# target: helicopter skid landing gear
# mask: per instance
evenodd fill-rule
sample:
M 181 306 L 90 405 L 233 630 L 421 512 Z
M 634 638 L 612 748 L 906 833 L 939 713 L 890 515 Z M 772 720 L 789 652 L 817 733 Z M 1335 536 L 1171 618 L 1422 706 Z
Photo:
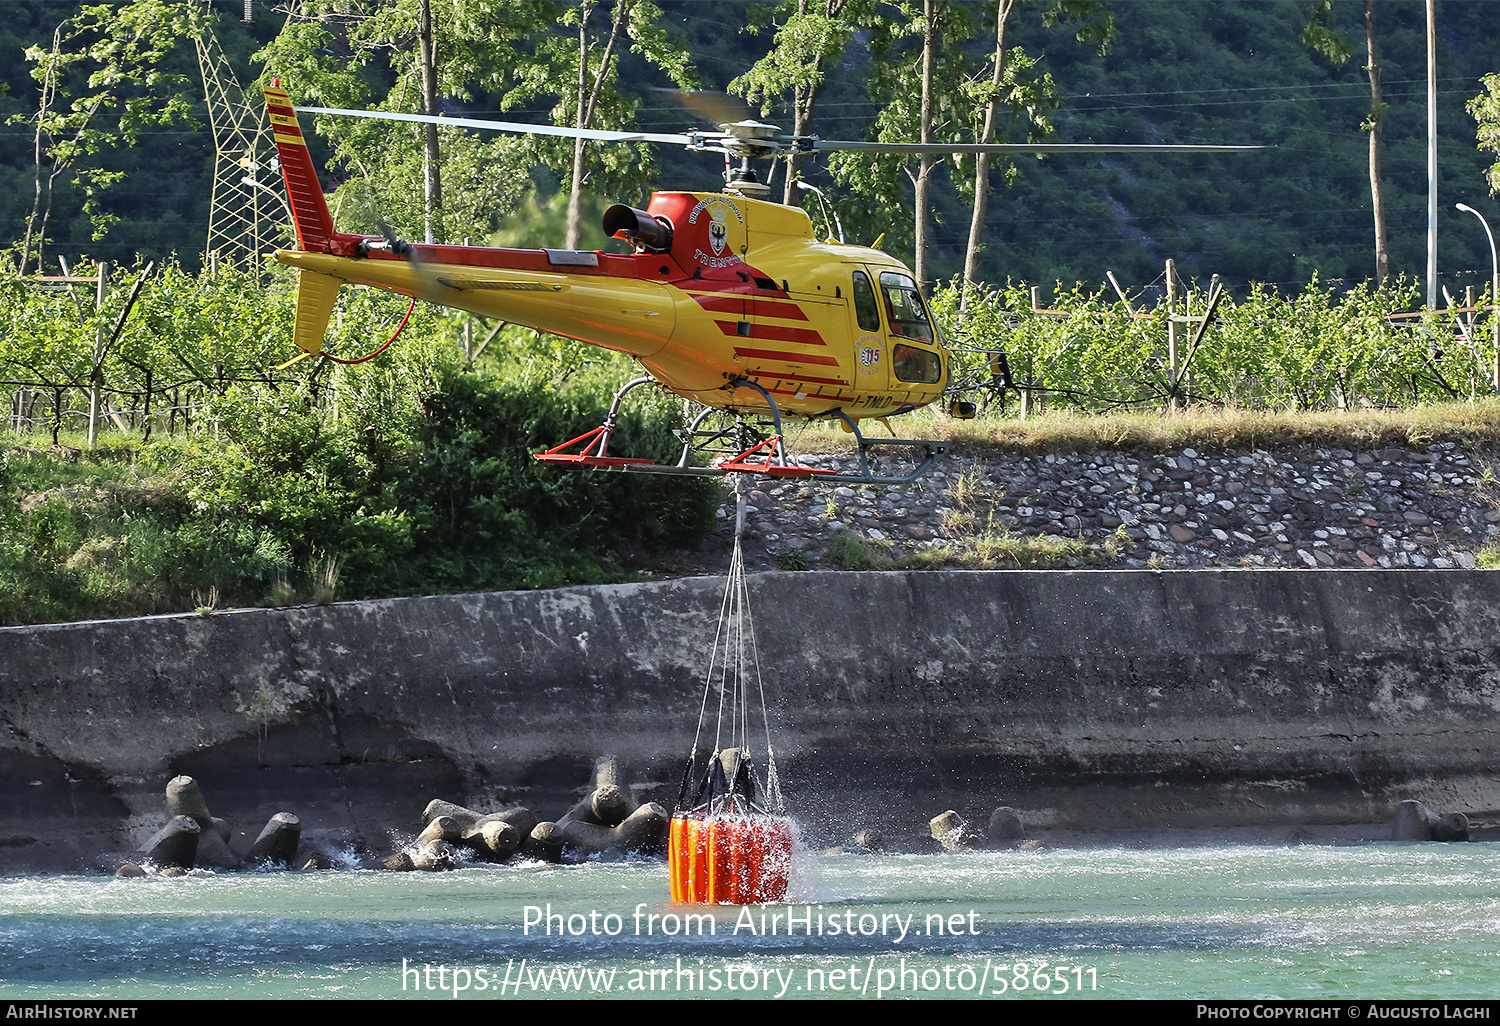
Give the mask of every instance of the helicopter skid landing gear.
M 947 450 L 947 443 L 924 440 L 864 437 L 854 420 L 839 410 L 830 414 L 854 434 L 858 449 L 858 474 L 842 474 L 825 468 L 803 466 L 787 453 L 778 406 L 769 392 L 746 378 L 730 382 L 729 389 L 748 388 L 760 394 L 769 409 L 758 415 L 759 430 L 750 413 L 724 408 L 703 408 L 684 430 L 676 432 L 684 445 L 676 465 L 659 464 L 649 459 L 608 456 L 609 444 L 624 396 L 635 387 L 653 382 L 649 376 L 631 380 L 616 393 L 603 425 L 534 456 L 538 461 L 581 469 L 688 476 L 725 476 L 731 473 L 782 479 L 816 480 L 844 484 L 904 484 L 926 473 Z M 873 448 L 880 445 L 924 448 L 926 455 L 904 476 L 880 476 L 873 473 L 869 462 Z M 694 466 L 689 463 L 695 453 L 721 457 L 710 466 Z
M 837 475 L 824 479 L 831 482 L 892 485 L 908 483 L 926 473 L 947 451 L 948 443 L 938 441 L 894 438 L 868 438 L 859 429 L 856 422 L 841 411 L 835 411 L 833 415 L 854 435 L 857 445 L 859 473 L 852 475 Z M 869 457 L 874 447 L 879 445 L 923 448 L 927 452 L 910 473 L 899 477 L 874 475 L 871 471 Z
M 534 456 L 538 461 L 557 464 L 612 469 L 621 469 L 636 465 L 655 466 L 651 459 L 614 457 L 607 455 L 610 438 L 617 420 L 619 408 L 626 393 L 638 386 L 653 381 L 649 376 L 631 380 L 615 394 L 604 424 L 584 434 Z M 563 451 L 579 445 L 579 451 L 572 453 Z
M 763 475 L 775 478 L 832 478 L 836 472 L 824 469 L 807 467 L 788 461 L 784 441 L 779 410 L 771 394 L 754 382 L 741 378 L 731 382 L 728 386 L 731 390 L 744 387 L 756 391 L 767 403 L 772 420 L 772 434 L 751 444 L 747 438 L 741 438 L 740 451 L 727 460 L 720 461 L 717 465 L 722 471 Z M 684 463 L 687 456 L 687 445 L 691 443 L 693 435 L 691 431 L 685 444 Z M 751 462 L 757 453 L 761 455 L 763 461 Z M 737 420 L 743 424 L 743 417 Z
M 802 478 L 819 477 L 832 478 L 837 472 L 825 469 L 808 467 L 784 463 L 784 442 L 779 434 L 756 444 L 732 459 L 717 464 L 724 471 L 758 474 L 776 478 Z M 764 454 L 764 463 L 749 462 L 758 451 Z

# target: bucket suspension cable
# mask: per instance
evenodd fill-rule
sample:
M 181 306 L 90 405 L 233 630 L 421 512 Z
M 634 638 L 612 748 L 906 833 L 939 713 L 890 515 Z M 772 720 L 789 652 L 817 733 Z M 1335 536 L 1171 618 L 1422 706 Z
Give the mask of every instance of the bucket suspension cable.
M 750 612 L 742 546 L 746 501 L 744 485 L 737 479 L 734 545 L 692 751 L 684 774 L 681 792 L 669 826 L 668 858 L 672 900 L 691 903 L 763 904 L 785 900 L 789 887 L 793 841 L 792 822 L 784 817 L 784 804 L 772 752 L 754 628 Z M 750 738 L 750 674 L 753 670 L 766 734 L 767 788 L 762 789 L 756 777 L 747 743 Z M 710 689 L 719 690 L 713 751 L 701 760 L 698 745 L 704 731 Z
M 708 812 L 765 812 L 764 803 L 779 814 L 784 808 L 779 779 L 776 772 L 754 626 L 749 604 L 742 543 L 747 500 L 743 481 L 737 478 L 735 524 L 733 550 L 700 708 L 700 717 L 679 796 L 678 809 L 701 808 Z M 749 748 L 752 732 L 752 678 L 764 730 L 767 780 L 764 789 L 760 786 Z M 704 737 L 710 693 L 717 690 L 717 697 L 713 747 L 704 764 L 700 760 L 700 741 Z

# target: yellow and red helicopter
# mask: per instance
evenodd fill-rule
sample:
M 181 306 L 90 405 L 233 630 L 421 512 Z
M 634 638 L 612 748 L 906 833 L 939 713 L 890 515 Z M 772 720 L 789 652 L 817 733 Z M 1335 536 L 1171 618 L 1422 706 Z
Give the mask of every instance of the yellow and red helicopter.
M 536 456 L 546 462 L 599 469 L 707 475 L 740 474 L 893 484 L 920 476 L 944 452 L 944 442 L 866 436 L 857 421 L 906 413 L 944 399 L 950 386 L 953 362 L 910 270 L 877 248 L 818 239 L 806 211 L 765 200 L 768 190 L 751 165 L 758 160 L 844 149 L 908 153 L 932 152 L 1219 151 L 1257 148 L 1248 146 L 1041 144 L 889 144 L 830 141 L 782 134 L 776 127 L 749 120 L 686 134 L 631 133 L 368 111 L 296 108 L 279 82 L 264 91 L 300 248 L 274 253 L 274 259 L 300 270 L 294 340 L 305 356 L 324 356 L 323 343 L 338 291 L 346 283 L 367 285 L 627 353 L 646 373 L 617 392 L 604 425 Z M 297 119 L 298 111 L 625 142 L 671 143 L 725 154 L 724 192 L 656 192 L 644 210 L 615 204 L 603 215 L 604 234 L 629 242 L 633 252 L 429 245 L 337 231 Z M 650 383 L 697 404 L 675 466 L 609 454 L 610 437 L 625 393 Z M 859 474 L 846 475 L 798 464 L 783 445 L 781 417 L 839 420 L 858 442 Z M 872 473 L 869 455 L 875 445 L 916 447 L 924 451 L 909 474 L 887 478 Z M 709 467 L 690 464 L 695 450 L 724 455 Z M 730 429 L 709 419 L 716 412 L 729 415 Z M 972 404 L 954 403 L 954 413 L 972 415 Z M 767 423 L 764 435 L 749 427 L 752 420 Z

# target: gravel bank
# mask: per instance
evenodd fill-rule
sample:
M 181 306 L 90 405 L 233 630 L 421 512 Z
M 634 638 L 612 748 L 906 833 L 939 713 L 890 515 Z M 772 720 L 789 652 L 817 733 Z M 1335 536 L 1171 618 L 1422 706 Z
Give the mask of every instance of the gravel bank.
M 1295 567 L 1300 568 L 1476 568 L 1482 550 L 1500 535 L 1500 484 L 1496 484 L 1495 454 L 1446 441 L 1421 449 L 1202 452 L 1191 448 L 1150 454 L 1110 452 L 1023 456 L 1007 453 L 957 453 L 929 475 L 906 486 L 828 486 L 805 481 L 759 482 L 751 489 L 747 556 L 761 567 L 836 568 L 843 538 L 848 534 L 871 543 L 899 565 L 965 563 L 985 537 L 1050 539 L 1058 553 L 1052 565 L 1071 568 Z M 807 465 L 849 470 L 852 460 L 815 455 Z M 721 509 L 720 538 L 727 538 L 732 522 L 732 500 Z

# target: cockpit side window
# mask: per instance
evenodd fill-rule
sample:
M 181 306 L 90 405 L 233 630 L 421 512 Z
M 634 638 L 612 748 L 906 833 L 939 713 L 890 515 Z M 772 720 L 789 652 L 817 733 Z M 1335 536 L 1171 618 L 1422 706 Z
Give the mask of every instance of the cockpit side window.
M 855 270 L 853 274 L 853 293 L 857 322 L 861 330 L 875 332 L 879 331 L 880 323 L 875 291 L 869 278 L 863 271 Z
M 918 383 L 935 383 L 941 380 L 942 370 L 941 358 L 936 352 L 917 346 L 897 343 L 894 347 L 892 365 L 896 377 L 899 381 Z
M 886 311 L 892 334 L 903 337 L 930 343 L 934 340 L 935 334 L 914 281 L 907 276 L 891 272 L 883 272 L 880 276 L 880 285 L 886 301 Z

